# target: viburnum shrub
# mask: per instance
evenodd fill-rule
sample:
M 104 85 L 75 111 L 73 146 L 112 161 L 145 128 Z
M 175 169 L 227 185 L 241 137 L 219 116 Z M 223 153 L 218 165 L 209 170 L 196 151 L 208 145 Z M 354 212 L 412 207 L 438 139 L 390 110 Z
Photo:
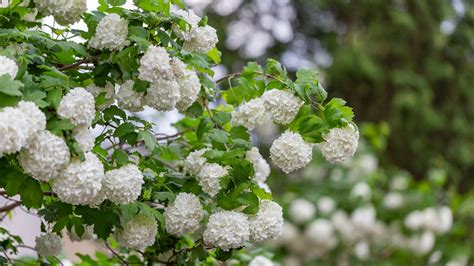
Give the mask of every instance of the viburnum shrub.
M 0 209 L 5 213 L 20 204 L 29 209 L 36 209 L 43 220 L 41 228 L 43 235 L 35 241 L 39 256 L 56 256 L 60 251 L 60 235 L 66 232 L 75 240 L 98 238 L 105 240 L 118 262 L 210 263 L 226 260 L 234 249 L 275 239 L 282 233 L 283 209 L 273 200 L 265 181 L 270 172 L 270 167 L 257 148 L 252 146 L 250 130 L 272 122 L 279 125 L 284 132 L 270 147 L 270 157 L 276 167 L 287 173 L 303 168 L 312 160 L 313 148 L 319 145 L 324 156 L 330 163 L 339 163 L 352 157 L 357 148 L 358 130 L 352 121 L 353 113 L 341 98 L 328 99 L 315 70 L 300 69 L 294 79 L 289 77 L 284 67 L 275 60 L 268 60 L 264 66 L 251 62 L 240 71 L 215 80 L 212 67 L 220 63 L 221 54 L 216 47 L 218 35 L 206 20 L 185 9 L 181 1 L 137 0 L 133 9 L 125 9 L 123 0 L 101 0 L 97 11 L 88 12 L 85 0 L 41 0 L 25 1 L 13 0 L 7 8 L 0 9 L 0 183 L 4 197 L 19 195 L 19 201 Z M 174 125 L 179 133 L 171 135 L 158 134 L 153 130 L 161 124 L 142 119 L 139 113 L 146 105 L 156 112 L 178 110 L 184 117 Z M 40 19 L 51 14 L 60 27 L 43 24 Z M 76 29 L 68 24 L 81 21 L 87 25 L 87 31 Z

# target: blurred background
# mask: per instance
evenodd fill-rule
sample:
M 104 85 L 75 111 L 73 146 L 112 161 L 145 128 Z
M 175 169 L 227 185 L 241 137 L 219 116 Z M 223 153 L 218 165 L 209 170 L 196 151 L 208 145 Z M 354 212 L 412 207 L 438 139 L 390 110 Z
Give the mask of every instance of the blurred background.
M 229 0 L 187 0 L 188 5 L 199 14 L 208 16 L 209 24 L 217 28 L 220 40 L 219 48 L 223 53 L 223 64 L 216 68 L 217 77 L 238 71 L 249 61 L 263 62 L 270 57 L 279 60 L 293 73 L 300 67 L 317 68 L 320 74 L 320 80 L 331 96 L 342 97 L 354 108 L 362 139 L 359 151 L 355 159 L 343 166 L 334 167 L 319 159 L 314 160 L 312 166 L 289 177 L 272 167 L 274 174 L 267 180 L 275 198 L 284 206 L 287 222 L 283 238 L 265 249 L 275 254 L 274 259 L 288 265 L 473 265 L 474 249 L 474 69 L 474 2 L 459 0 Z M 255 141 L 260 147 L 260 151 L 268 156 L 268 148 L 281 129 L 269 126 L 255 130 Z

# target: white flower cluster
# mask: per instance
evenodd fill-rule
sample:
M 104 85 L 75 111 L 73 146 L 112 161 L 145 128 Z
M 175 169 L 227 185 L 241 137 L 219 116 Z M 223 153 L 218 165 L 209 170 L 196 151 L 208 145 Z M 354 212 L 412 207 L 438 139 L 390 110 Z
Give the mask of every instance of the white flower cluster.
M 271 121 L 270 115 L 264 104 L 264 100 L 261 98 L 257 98 L 249 101 L 240 105 L 237 109 L 232 112 L 232 124 L 238 126 L 243 126 L 249 129 L 249 130 L 253 130 L 255 127 L 263 125 Z
M 86 152 L 91 151 L 94 146 L 95 142 L 95 137 L 91 129 L 85 125 L 79 125 L 73 129 L 73 136 L 76 141 L 83 152 Z
M 233 211 L 221 211 L 211 215 L 205 231 L 204 230 L 203 239 L 205 244 L 219 247 L 226 251 L 230 249 L 237 248 L 244 246 L 245 242 L 249 240 L 250 234 L 250 225 L 247 216 L 242 213 Z
M 70 164 L 60 172 L 58 177 L 53 181 L 53 190 L 61 201 L 67 203 L 77 205 L 97 205 L 101 203 L 103 199 L 103 193 L 100 193 L 102 186 L 102 180 L 104 177 L 104 168 L 102 164 L 95 154 L 89 152 L 85 154 L 85 161 L 82 162 L 78 159 L 72 160 Z
M 287 91 L 275 89 L 267 91 L 261 96 L 264 100 L 265 106 L 270 113 L 272 117 L 273 121 L 279 124 L 286 125 L 290 123 L 295 117 L 298 113 L 300 108 L 303 104 L 303 101 L 291 93 Z
M 254 179 L 258 182 L 265 182 L 270 173 L 270 166 L 260 153 L 258 148 L 256 147 L 252 147 L 252 149 L 246 152 L 246 159 L 253 163 L 254 171 Z
M 54 16 L 57 22 L 61 25 L 67 25 L 75 23 L 79 21 L 81 17 L 82 14 L 87 11 L 87 0 L 72 0 L 70 1 L 72 5 L 68 8 L 66 12 L 61 14 L 57 14 Z M 60 2 L 62 1 L 57 1 Z
M 229 174 L 226 168 L 216 163 L 205 163 L 202 167 L 197 176 L 200 185 L 203 191 L 213 197 L 219 192 L 221 188 L 220 181 L 222 177 L 223 177 Z
M 263 256 L 256 256 L 251 262 L 250 260 L 249 266 L 274 266 L 275 264 L 269 259 Z
M 125 224 L 122 229 L 117 230 L 115 235 L 117 240 L 122 247 L 138 249 L 139 250 L 143 250 L 147 247 L 153 245 L 155 241 L 157 232 L 157 222 L 153 217 L 149 217 L 142 214 L 138 214 Z
M 26 147 L 30 144 L 32 138 L 39 132 L 45 129 L 46 125 L 46 117 L 34 103 L 21 101 L 16 107 L 5 107 L 0 113 L 0 157 L 3 157 L 3 155 L 17 152 Z
M 95 115 L 95 101 L 94 96 L 83 88 L 75 88 L 66 94 L 61 100 L 58 107 L 57 111 L 58 115 L 62 118 L 69 119 L 75 126 L 81 125 L 90 126 Z
M 68 235 L 71 241 L 78 241 L 93 240 L 97 238 L 97 237 L 94 233 L 94 226 L 92 226 L 88 225 L 84 226 L 84 231 L 81 237 L 80 235 L 80 238 L 76 231 L 74 225 L 71 229 L 71 231 L 68 231 Z
M 210 149 L 202 149 L 200 150 L 194 151 L 190 153 L 189 154 L 186 158 L 184 162 L 184 168 L 186 172 L 192 175 L 194 175 L 198 174 L 202 167 L 206 162 L 206 158 L 202 157 L 204 153 Z
M 121 50 L 130 43 L 127 41 L 128 29 L 128 22 L 115 13 L 106 15 L 104 18 L 103 17 L 97 26 L 96 31 L 89 43 L 89 47 L 98 49 Z
M 331 213 L 336 208 L 336 204 L 334 200 L 331 198 L 327 196 L 322 196 L 324 197 L 319 198 L 317 204 L 318 209 L 321 213 L 326 214 L 326 215 Z
M 404 200 L 403 195 L 397 192 L 390 192 L 386 194 L 383 199 L 383 205 L 388 209 L 397 209 L 401 207 L 403 204 Z
M 134 85 L 135 84 L 133 80 L 126 80 L 121 86 L 116 96 L 118 101 L 118 106 L 132 112 L 138 112 L 143 111 L 144 101 L 143 96 L 144 98 L 144 93 L 142 92 L 138 92 L 133 89 Z
M 182 192 L 177 195 L 175 201 L 171 204 L 165 208 L 164 214 L 165 220 L 165 228 L 168 233 L 176 236 L 180 236 L 188 233 L 192 233 L 199 229 L 199 225 L 204 216 L 204 211 L 201 203 L 199 199 L 196 195 Z
M 14 60 L 11 59 L 7 57 L 3 56 L 0 55 L 0 76 L 7 74 L 13 79 L 15 79 L 16 76 L 18 71 L 18 67 Z
M 250 227 L 250 239 L 254 242 L 262 242 L 275 239 L 279 237 L 282 233 L 283 227 L 283 214 L 281 206 L 275 202 L 267 200 L 265 200 L 260 203 L 258 213 L 249 219 Z
M 312 149 L 313 145 L 305 142 L 300 134 L 291 132 L 292 131 L 287 131 L 277 138 L 273 143 L 270 149 L 270 156 L 273 162 L 281 169 L 286 173 L 289 173 L 304 167 L 312 160 Z
M 116 96 L 115 91 L 115 87 L 112 83 L 108 82 L 107 82 L 105 86 L 106 87 L 101 87 L 94 84 L 88 85 L 85 89 L 90 93 L 96 98 L 97 97 L 103 93 L 104 95 L 104 102 L 100 104 L 97 108 L 99 110 L 103 110 L 111 106 L 115 101 Z
M 352 124 L 343 128 L 335 128 L 331 129 L 328 133 L 323 136 L 324 142 L 320 143 L 319 146 L 324 157 L 327 161 L 334 164 L 337 163 L 341 163 L 352 157 L 356 151 L 358 146 L 359 132 Z
M 334 230 L 333 226 L 329 220 L 321 218 L 319 218 L 310 223 L 305 230 L 304 234 L 309 243 L 311 243 L 313 247 L 317 247 L 318 252 L 326 252 L 326 251 L 334 248 L 337 244 L 337 239 Z
M 413 211 L 407 215 L 404 222 L 406 227 L 412 230 L 425 230 L 433 232 L 437 234 L 443 234 L 447 232 L 451 229 L 453 222 L 453 216 L 452 212 L 450 208 L 446 206 L 443 206 L 438 208 L 429 207 L 421 211 Z
M 350 193 L 350 197 L 356 199 L 361 199 L 365 201 L 367 201 L 371 199 L 372 195 L 372 191 L 369 185 L 365 182 L 362 181 L 355 184 Z
M 299 198 L 292 201 L 288 210 L 290 219 L 295 222 L 298 223 L 304 223 L 312 219 L 316 213 L 316 209 L 313 203 L 312 203 L 307 200 L 302 198 Z
M 73 1 L 67 0 L 34 0 L 34 2 L 39 11 L 45 15 L 62 16 L 64 16 L 71 9 L 73 5 Z
M 56 234 L 50 233 L 39 236 L 35 240 L 35 244 L 36 242 L 35 248 L 39 256 L 55 256 L 59 255 L 62 249 L 62 244 L 61 237 Z
M 69 163 L 70 155 L 68 147 L 63 139 L 54 135 L 48 131 L 44 130 L 33 137 L 28 147 L 21 150 L 18 158 L 20 164 L 25 172 L 37 180 L 48 181 L 57 177 L 61 169 Z
M 201 87 L 199 79 L 195 72 L 187 69 L 185 64 L 175 56 L 171 58 L 166 50 L 162 47 L 150 46 L 140 60 L 139 79 L 151 82 L 151 84 L 147 91 L 147 93 L 144 97 L 144 104 L 161 111 L 170 111 L 176 107 L 182 112 L 192 105 L 197 98 Z
M 207 25 L 205 26 L 200 26 L 198 25 L 201 19 L 200 17 L 196 15 L 192 10 L 178 10 L 173 12 L 173 15 L 178 16 L 185 20 L 187 24 L 184 30 L 177 25 L 173 25 L 173 30 L 178 37 L 184 40 L 183 50 L 190 52 L 202 53 L 206 53 L 212 50 L 216 45 L 218 41 L 217 31 L 212 27 Z
M 108 199 L 113 202 L 117 204 L 125 204 L 130 203 L 136 200 L 140 194 L 142 186 L 144 182 L 142 173 L 135 164 L 129 164 L 117 169 L 106 172 L 105 177 L 102 181 L 102 189 Z

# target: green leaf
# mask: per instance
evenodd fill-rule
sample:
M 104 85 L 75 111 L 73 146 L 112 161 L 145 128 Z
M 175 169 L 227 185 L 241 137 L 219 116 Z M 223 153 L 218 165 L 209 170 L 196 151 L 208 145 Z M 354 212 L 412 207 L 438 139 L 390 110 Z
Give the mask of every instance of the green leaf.
M 62 136 L 62 132 L 63 130 L 65 131 L 74 129 L 75 127 L 71 122 L 67 120 L 57 119 L 52 119 L 48 121 L 47 125 L 47 129 L 52 133 L 58 136 Z
M 148 131 L 146 130 L 140 130 L 138 134 L 138 140 L 140 141 L 144 141 L 145 143 L 146 148 L 151 152 L 153 152 L 157 146 L 157 141 L 154 135 Z
M 219 143 L 227 143 L 228 139 L 228 133 L 220 129 L 214 129 L 209 133 L 209 137 L 213 140 Z
M 128 164 L 129 160 L 128 154 L 125 152 L 121 150 L 115 150 L 113 154 L 112 155 L 112 159 L 116 162 L 118 166 L 122 166 Z
M 251 191 L 257 196 L 261 199 L 266 200 L 270 200 L 272 199 L 272 195 L 268 193 L 262 188 L 255 184 L 252 184 L 251 187 Z
M 21 96 L 22 94 L 23 93 L 19 90 L 22 86 L 23 88 L 23 83 L 19 81 L 15 80 L 11 80 L 13 79 L 7 74 L 3 74 L 5 75 L 0 76 L 0 92 L 11 96 Z
M 222 54 L 216 47 L 214 48 L 210 51 L 209 50 L 208 55 L 215 64 L 219 64 L 221 61 L 221 56 Z
M 28 209 L 33 208 L 40 208 L 42 204 L 43 200 L 43 193 L 39 182 L 36 180 L 32 178 L 26 178 L 24 182 L 23 182 L 21 186 L 20 195 L 22 202 L 22 204 L 28 208 Z
M 116 128 L 113 135 L 120 138 L 132 132 L 134 132 L 135 128 L 135 126 L 131 123 L 127 122 L 122 124 Z
M 121 6 L 125 4 L 126 2 L 126 0 L 106 0 L 109 5 L 114 6 Z

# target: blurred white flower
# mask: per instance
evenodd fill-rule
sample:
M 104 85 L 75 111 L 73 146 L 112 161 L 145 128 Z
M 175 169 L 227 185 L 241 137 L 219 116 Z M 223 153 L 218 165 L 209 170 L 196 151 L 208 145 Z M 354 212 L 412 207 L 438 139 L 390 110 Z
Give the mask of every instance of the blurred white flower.
M 363 260 L 365 260 L 369 258 L 370 254 L 370 249 L 368 244 L 366 241 L 362 241 L 357 243 L 356 244 L 354 247 L 354 253 L 358 259 Z
M 307 200 L 302 198 L 298 198 L 298 199 L 293 200 L 290 205 L 288 212 L 291 220 L 297 223 L 304 223 L 308 221 L 313 218 L 316 213 L 316 209 L 313 203 L 312 203 Z
M 384 198 L 383 199 L 383 206 L 389 209 L 396 209 L 401 207 L 403 203 L 403 195 L 397 192 L 391 192 L 387 194 L 386 194 Z
M 336 205 L 335 201 L 331 198 L 326 196 L 323 196 L 318 200 L 317 205 L 319 211 L 324 214 L 328 214 L 332 212 L 335 209 Z
M 352 189 L 350 193 L 350 196 L 353 198 L 360 198 L 366 201 L 370 200 L 372 195 L 372 191 L 369 185 L 365 182 L 358 182 Z
M 251 260 L 253 261 L 250 261 L 249 266 L 274 266 L 275 264 L 269 259 L 263 256 L 256 256 L 256 257 Z

